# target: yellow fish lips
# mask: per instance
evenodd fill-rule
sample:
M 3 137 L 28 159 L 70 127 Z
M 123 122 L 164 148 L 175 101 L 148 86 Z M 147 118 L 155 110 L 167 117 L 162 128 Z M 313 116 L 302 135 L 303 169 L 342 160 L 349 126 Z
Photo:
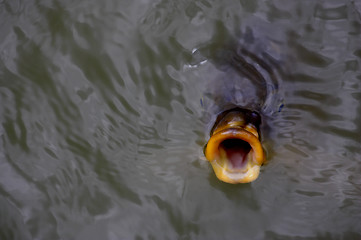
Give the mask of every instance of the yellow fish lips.
M 238 127 L 226 128 L 215 132 L 209 140 L 205 149 L 205 155 L 207 159 L 211 164 L 216 175 L 219 180 L 229 183 L 246 183 L 254 181 L 258 177 L 261 166 L 265 160 L 262 146 L 259 140 L 257 131 L 251 124 L 244 127 Z

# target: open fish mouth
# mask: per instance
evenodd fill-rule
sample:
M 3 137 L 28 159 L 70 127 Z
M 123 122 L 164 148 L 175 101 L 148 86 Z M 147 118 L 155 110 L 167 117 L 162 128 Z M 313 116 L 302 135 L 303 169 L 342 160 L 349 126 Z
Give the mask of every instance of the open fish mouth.
M 238 117 L 238 121 L 232 121 L 232 120 L 222 124 L 214 130 L 205 148 L 205 155 L 207 159 L 211 164 L 218 179 L 228 183 L 246 183 L 256 180 L 259 174 L 261 166 L 265 160 L 257 129 L 252 123 L 248 123 L 244 121 L 239 121 L 239 115 Z

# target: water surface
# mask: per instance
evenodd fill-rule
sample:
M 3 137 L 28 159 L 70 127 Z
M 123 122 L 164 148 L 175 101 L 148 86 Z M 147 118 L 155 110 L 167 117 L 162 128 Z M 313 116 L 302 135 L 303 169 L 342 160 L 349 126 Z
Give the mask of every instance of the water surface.
M 0 0 L 0 230 L 0 239 L 361 239 L 361 233 L 361 83 L 360 63 L 361 59 L 361 4 L 357 1 L 282 1 L 229 1 L 145 1 L 72 1 Z M 231 36 L 241 41 L 248 28 L 263 37 L 255 38 L 264 43 L 274 42 L 278 48 L 270 47 L 285 68 L 277 94 L 277 103 L 266 111 L 263 140 L 268 160 L 258 180 L 250 184 L 230 185 L 218 181 L 202 152 L 208 136 L 203 101 L 208 76 L 213 74 L 212 61 L 197 54 L 198 50 L 221 44 Z

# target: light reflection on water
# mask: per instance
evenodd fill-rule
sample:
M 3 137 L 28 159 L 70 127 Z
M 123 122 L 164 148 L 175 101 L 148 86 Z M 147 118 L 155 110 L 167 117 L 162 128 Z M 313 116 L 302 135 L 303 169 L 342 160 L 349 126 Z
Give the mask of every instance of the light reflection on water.
M 162 239 L 192 238 L 203 239 L 293 239 L 361 239 L 359 223 L 361 219 L 360 161 L 361 157 L 360 28 L 361 4 L 350 1 L 193 1 L 122 2 L 108 0 L 102 3 L 95 1 L 62 2 L 58 1 L 0 1 L 0 121 L 0 170 L 0 239 Z M 223 27 L 228 35 L 239 36 L 247 27 L 277 42 L 288 70 L 282 78 L 282 92 L 284 103 L 282 110 L 266 117 L 267 124 L 264 128 L 264 144 L 269 160 L 256 183 L 235 186 L 218 182 L 202 153 L 207 134 L 201 102 L 207 83 L 206 77 L 211 61 L 195 54 L 196 50 L 228 40 L 217 32 Z

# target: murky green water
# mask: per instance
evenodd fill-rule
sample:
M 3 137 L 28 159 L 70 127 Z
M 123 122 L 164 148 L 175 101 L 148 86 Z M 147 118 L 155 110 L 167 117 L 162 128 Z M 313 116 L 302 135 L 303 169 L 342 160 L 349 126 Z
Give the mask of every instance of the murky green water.
M 361 16 L 360 1 L 288 1 L 284 0 L 270 1 L 168 1 L 138 1 L 94 0 L 72 1 L 0 0 L 0 239 L 289 239 L 361 239 Z M 269 162 L 263 168 L 259 179 L 251 184 L 231 185 L 219 182 L 203 156 L 202 150 L 208 135 L 204 119 L 205 110 L 200 101 L 204 93 L 211 62 L 196 56 L 197 49 L 216 45 L 227 38 L 222 33 L 236 37 L 247 28 L 264 36 L 258 41 L 267 43 L 269 39 L 277 43 L 280 60 L 286 67 L 278 93 L 283 99 L 283 111 L 269 111 L 266 118 L 264 143 Z

